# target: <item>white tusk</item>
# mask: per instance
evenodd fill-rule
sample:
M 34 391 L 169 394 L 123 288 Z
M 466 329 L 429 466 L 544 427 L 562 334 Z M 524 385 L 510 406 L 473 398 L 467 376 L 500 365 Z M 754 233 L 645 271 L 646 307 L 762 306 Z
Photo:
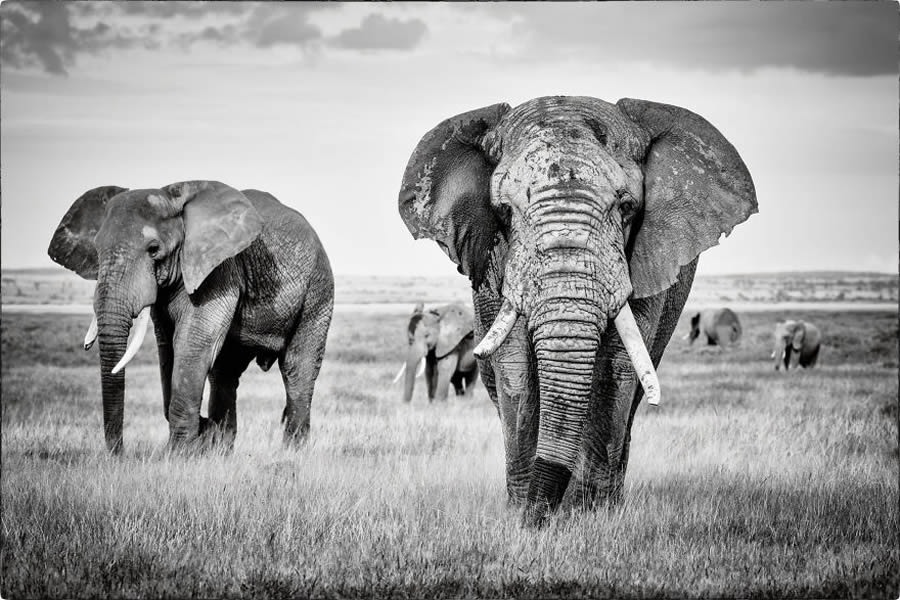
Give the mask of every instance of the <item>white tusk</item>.
M 776 351 L 773 351 L 770 357 L 770 358 L 774 359 L 776 356 Z
M 652 361 L 646 348 L 630 307 L 627 302 L 615 319 L 614 323 L 641 383 L 649 404 L 658 405 L 660 401 L 660 385 Z
M 392 382 L 392 384 L 396 384 L 397 380 L 398 382 L 405 372 L 406 368 L 406 364 L 404 363 L 394 378 Z
M 146 306 L 140 313 L 133 323 L 132 328 L 134 334 L 127 347 L 124 355 L 111 371 L 112 374 L 116 374 L 124 368 L 136 354 L 140 348 L 148 328 L 150 317 L 150 307 Z
M 683 336 L 682 337 L 681 339 L 683 340 L 687 340 L 690 338 L 691 332 L 689 332 Z
M 419 362 L 417 366 L 416 375 L 414 376 L 419 377 L 420 377 L 424 371 L 426 364 L 424 356 Z
M 96 341 L 98 334 L 98 323 L 96 315 L 93 315 L 92 321 L 91 321 L 84 339 L 84 350 L 86 351 L 90 349 Z
M 505 340 L 511 332 L 518 317 L 518 313 L 509 300 L 504 299 L 497 316 L 488 332 L 475 348 L 473 352 L 476 357 L 484 359 L 493 354 Z

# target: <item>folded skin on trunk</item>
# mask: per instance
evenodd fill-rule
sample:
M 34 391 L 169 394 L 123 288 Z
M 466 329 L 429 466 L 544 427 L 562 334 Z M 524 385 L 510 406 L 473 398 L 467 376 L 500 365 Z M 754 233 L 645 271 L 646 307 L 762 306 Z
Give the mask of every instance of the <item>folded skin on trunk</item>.
M 100 357 L 101 385 L 105 439 L 108 450 L 114 454 L 120 453 L 123 448 L 123 435 L 125 376 L 124 369 L 114 375 L 112 371 L 126 351 L 129 332 L 132 320 L 130 314 L 124 312 L 118 313 L 102 311 L 98 321 L 98 334 Z
M 537 275 L 531 285 L 532 294 L 529 321 L 537 362 L 540 408 L 538 440 L 524 518 L 528 526 L 540 526 L 559 505 L 567 487 L 581 448 L 583 431 L 592 393 L 594 368 L 601 337 L 611 318 L 618 314 L 631 292 L 623 246 L 623 237 L 619 213 L 603 215 L 592 206 L 580 211 L 571 210 L 574 216 L 560 222 L 558 206 L 545 204 L 546 218 L 540 213 L 530 215 L 537 231 Z

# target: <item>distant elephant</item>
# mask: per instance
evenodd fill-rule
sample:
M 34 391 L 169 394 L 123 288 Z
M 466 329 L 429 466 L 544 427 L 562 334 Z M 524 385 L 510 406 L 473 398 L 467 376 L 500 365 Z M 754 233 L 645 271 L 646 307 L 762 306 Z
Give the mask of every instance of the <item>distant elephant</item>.
M 775 361 L 775 370 L 779 369 L 782 364 L 787 371 L 791 366 L 792 353 L 797 353 L 797 359 L 793 361 L 794 366 L 798 365 L 804 368 L 811 368 L 816 365 L 821 346 L 822 337 L 819 329 L 814 325 L 804 321 L 789 320 L 776 323 L 774 334 L 774 348 L 771 356 Z
M 205 380 L 210 377 L 209 421 L 231 448 L 236 430 L 236 392 L 239 377 L 254 358 L 265 371 L 278 359 L 287 396 L 283 415 L 285 444 L 294 444 L 308 435 L 313 387 L 320 368 L 333 309 L 333 277 L 329 261 L 317 236 L 303 216 L 263 191 L 235 189 L 216 181 L 187 181 L 156 189 L 131 190 L 112 186 L 93 188 L 78 198 L 60 222 L 47 253 L 56 262 L 87 279 L 97 279 L 93 321 L 84 344 L 87 348 L 98 337 L 106 447 L 115 454 L 123 448 L 124 368 L 143 342 L 149 315 L 153 319 L 157 339 L 165 415 L 169 423 L 170 447 L 183 448 L 196 441 L 207 421 L 199 416 Z M 133 341 L 127 341 L 135 316 Z
M 407 333 L 408 344 L 405 362 L 395 378 L 395 382 L 405 375 L 403 395 L 403 402 L 411 402 L 414 386 L 414 381 L 419 372 L 418 367 L 423 361 L 429 400 L 447 401 L 449 385 L 453 384 L 456 395 L 470 394 L 478 376 L 478 366 L 473 354 L 474 345 L 473 324 L 474 317 L 471 310 L 460 304 L 449 304 L 425 311 L 421 302 L 415 308 L 408 324 Z
M 736 314 L 728 308 L 706 309 L 696 313 L 691 318 L 690 323 L 691 329 L 687 337 L 691 345 L 702 334 L 706 337 L 707 345 L 715 346 L 728 347 L 738 342 L 742 333 L 740 322 Z
M 421 139 L 411 156 L 402 181 L 398 209 L 413 238 L 432 238 L 472 283 L 477 349 L 482 380 L 498 410 L 505 441 L 507 491 L 512 503 L 523 503 L 525 525 L 540 526 L 564 500 L 584 506 L 621 499 L 634 414 L 645 392 L 651 405 L 660 401 L 655 369 L 676 325 L 691 286 L 699 254 L 758 210 L 751 176 L 735 149 L 715 128 L 698 115 L 678 107 L 626 98 L 613 105 L 593 98 L 553 96 L 534 99 L 514 108 L 504 103 L 467 112 L 441 122 Z

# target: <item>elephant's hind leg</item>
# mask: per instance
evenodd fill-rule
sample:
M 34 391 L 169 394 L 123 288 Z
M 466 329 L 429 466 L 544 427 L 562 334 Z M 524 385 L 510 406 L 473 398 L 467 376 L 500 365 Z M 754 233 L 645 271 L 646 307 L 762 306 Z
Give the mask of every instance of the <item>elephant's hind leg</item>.
M 232 451 L 237 430 L 236 409 L 236 393 L 239 382 L 239 378 L 254 357 L 253 351 L 236 345 L 226 343 L 215 362 L 209 376 L 210 387 L 209 406 L 209 414 L 210 430 L 206 431 L 205 435 L 210 442 L 216 443 L 220 442 L 224 444 L 227 451 Z
M 465 395 L 470 398 L 473 394 L 473 390 L 477 382 L 479 373 L 477 366 L 470 371 L 463 373 L 462 376 L 465 386 Z
M 282 420 L 284 424 L 284 445 L 294 446 L 305 440 L 309 433 L 311 404 L 315 382 L 319 373 L 325 349 L 327 335 L 332 315 L 332 304 L 329 300 L 310 307 L 305 307 L 299 324 L 279 361 L 279 365 L 286 392 L 286 403 Z

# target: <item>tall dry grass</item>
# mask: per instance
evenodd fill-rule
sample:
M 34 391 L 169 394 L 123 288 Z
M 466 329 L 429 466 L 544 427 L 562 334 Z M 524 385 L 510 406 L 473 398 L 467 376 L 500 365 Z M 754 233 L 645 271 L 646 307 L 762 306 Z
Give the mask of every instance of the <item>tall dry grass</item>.
M 284 396 L 279 375 L 252 368 L 242 379 L 238 404 L 239 431 L 234 456 L 169 457 L 164 451 L 167 434 L 150 343 L 127 376 L 125 456 L 114 460 L 103 451 L 97 366 L 47 367 L 64 343 L 40 326 L 23 336 L 30 318 L 4 315 L 0 583 L 3 597 L 498 597 L 602 596 L 607 597 L 895 597 L 900 587 L 896 340 L 896 315 L 819 315 L 817 323 L 840 340 L 818 370 L 776 374 L 767 358 L 770 315 L 746 315 L 744 343 L 731 353 L 672 343 L 659 374 L 666 393 L 660 410 L 642 407 L 637 417 L 624 506 L 611 511 L 557 515 L 545 531 L 525 531 L 504 500 L 502 441 L 495 412 L 480 385 L 472 398 L 428 406 L 420 385 L 413 403 L 405 406 L 390 381 L 402 355 L 403 317 L 337 314 L 313 406 L 312 439 L 301 451 L 283 451 L 279 421 Z M 878 332 L 895 340 L 869 355 L 863 351 Z

